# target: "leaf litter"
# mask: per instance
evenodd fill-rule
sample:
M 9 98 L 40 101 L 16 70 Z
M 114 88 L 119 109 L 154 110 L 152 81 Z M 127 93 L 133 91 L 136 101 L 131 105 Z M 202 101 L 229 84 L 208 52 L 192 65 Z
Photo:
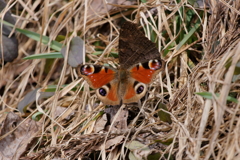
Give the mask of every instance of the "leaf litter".
M 215 159 L 238 159 L 240 154 L 239 149 L 239 91 L 238 78 L 233 78 L 237 64 L 240 59 L 240 18 L 239 14 L 240 6 L 239 0 L 226 2 L 214 1 L 208 2 L 206 9 L 202 3 L 192 4 L 185 1 L 176 2 L 165 1 L 159 4 L 154 1 L 143 3 L 131 1 L 127 5 L 120 1 L 112 1 L 110 5 L 104 1 L 99 12 L 93 12 L 98 5 L 94 3 L 89 13 L 83 6 L 89 5 L 79 1 L 53 1 L 50 6 L 47 2 L 35 1 L 31 2 L 15 0 L 16 6 L 8 5 L 18 10 L 12 14 L 17 15 L 16 27 L 49 36 L 51 40 L 55 40 L 59 36 L 63 37 L 61 42 L 65 45 L 75 36 L 80 36 L 86 46 L 86 59 L 88 63 L 95 63 L 116 66 L 117 62 L 112 53 L 116 53 L 118 31 L 122 20 L 131 19 L 145 27 L 146 34 L 155 42 L 161 50 L 162 56 L 166 63 L 165 71 L 159 75 L 149 88 L 148 98 L 144 99 L 141 104 L 132 104 L 116 108 L 103 106 L 96 97 L 95 93 L 76 75 L 76 70 L 68 66 L 66 61 L 62 59 L 56 59 L 51 63 L 44 59 L 22 60 L 28 55 L 53 52 L 48 44 L 42 45 L 40 36 L 38 41 L 31 40 L 22 34 L 17 34 L 20 46 L 18 58 L 11 63 L 1 64 L 0 77 L 1 134 L 0 141 L 1 157 L 8 159 L 66 159 L 82 158 L 99 159 L 146 159 L 152 157 L 156 159 Z M 26 108 L 26 114 L 20 116 L 17 106 L 26 95 L 35 89 L 42 88 L 52 84 L 58 86 L 53 96 L 39 99 L 34 103 L 34 95 L 31 99 L 31 105 Z M 41 112 L 38 122 L 30 119 L 33 115 Z M 236 99 L 238 101 L 228 101 L 228 97 Z M 70 84 L 66 87 L 60 88 L 63 84 Z M 51 69 L 46 72 L 46 65 Z M 194 8 L 197 4 L 201 8 Z M 211 94 L 211 98 L 204 98 Z M 193 26 L 199 27 L 192 30 Z M 77 86 L 76 90 L 70 89 Z M 104 41 L 100 39 L 104 37 Z
M 0 143 L 0 158 L 5 160 L 9 159 L 19 159 L 24 152 L 26 152 L 28 146 L 31 145 L 31 141 L 35 138 L 40 130 L 41 126 L 40 123 L 30 119 L 29 118 L 24 120 L 19 116 L 13 113 L 14 112 L 9 112 L 6 117 L 1 127 L 1 131 L 0 134 L 1 138 Z

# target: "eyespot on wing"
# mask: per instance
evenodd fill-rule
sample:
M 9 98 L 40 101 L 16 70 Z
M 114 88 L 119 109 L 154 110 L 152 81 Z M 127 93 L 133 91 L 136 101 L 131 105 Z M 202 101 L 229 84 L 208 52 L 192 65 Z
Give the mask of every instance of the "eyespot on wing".
M 131 70 L 130 68 L 130 73 L 131 77 L 135 79 L 140 82 L 147 84 L 149 84 L 155 76 L 162 68 L 162 64 L 160 60 L 151 60 L 149 61 L 144 63 L 140 63 L 132 68 Z
M 104 66 L 96 65 L 83 65 L 79 67 L 78 74 L 86 80 L 93 89 L 94 87 L 94 89 L 102 87 L 102 86 L 107 84 L 115 78 L 115 76 L 116 72 L 112 69 Z

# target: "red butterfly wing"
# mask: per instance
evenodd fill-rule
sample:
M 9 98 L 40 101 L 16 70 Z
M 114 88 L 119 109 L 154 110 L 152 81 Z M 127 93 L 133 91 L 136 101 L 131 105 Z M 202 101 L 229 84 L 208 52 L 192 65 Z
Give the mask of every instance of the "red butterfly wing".
M 115 78 L 116 72 L 115 70 L 107 67 L 95 65 L 84 65 L 80 67 L 80 69 L 79 74 L 88 82 L 91 87 L 95 89 L 98 88 L 102 87 L 102 86 L 107 84 Z
M 143 63 L 141 65 L 141 63 L 137 65 L 130 69 L 130 73 L 131 77 L 135 79 L 140 82 L 147 84 L 149 84 L 156 75 L 162 68 L 162 64 L 160 60 L 150 60 L 149 62 Z

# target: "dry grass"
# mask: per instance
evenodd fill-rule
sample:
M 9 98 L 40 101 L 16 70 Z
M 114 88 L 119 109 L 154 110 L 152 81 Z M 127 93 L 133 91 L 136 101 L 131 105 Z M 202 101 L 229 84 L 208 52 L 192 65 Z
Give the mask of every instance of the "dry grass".
M 109 63 L 114 65 L 116 60 L 112 57 L 110 52 L 117 52 L 117 39 L 120 21 L 129 18 L 142 24 L 147 24 L 146 32 L 149 38 L 157 37 L 158 47 L 162 49 L 166 63 L 165 71 L 159 75 L 150 88 L 149 95 L 149 100 L 144 101 L 138 111 L 125 112 L 123 105 L 111 122 L 120 121 L 119 114 L 129 117 L 128 122 L 121 122 L 121 130 L 112 123 L 105 126 L 104 122 L 98 122 L 104 119 L 100 112 L 104 110 L 105 106 L 101 105 L 94 94 L 83 81 L 76 75 L 76 71 L 68 65 L 66 60 L 58 59 L 51 61 L 45 59 L 23 60 L 26 55 L 50 52 L 50 47 L 18 34 L 19 46 L 19 56 L 13 63 L 2 64 L 0 72 L 0 85 L 1 93 L 0 98 L 1 114 L 12 111 L 17 111 L 17 106 L 26 94 L 37 88 L 43 88 L 49 85 L 54 84 L 59 86 L 54 96 L 44 100 L 39 99 L 28 107 L 28 113 L 23 114 L 17 113 L 26 119 L 37 113 L 42 112 L 40 121 L 41 127 L 35 140 L 22 156 L 34 159 L 49 159 L 59 157 L 71 159 L 84 156 L 105 159 L 126 159 L 132 153 L 141 158 L 152 153 L 169 154 L 160 158 L 191 159 L 238 159 L 240 154 L 240 122 L 239 118 L 240 110 L 239 103 L 227 101 L 228 95 L 239 100 L 239 80 L 232 81 L 237 75 L 238 67 L 236 67 L 240 59 L 240 0 L 225 2 L 212 0 L 209 9 L 200 10 L 193 7 L 185 1 L 176 4 L 176 1 L 160 3 L 152 1 L 139 5 L 135 4 L 123 5 L 121 0 L 107 11 L 105 2 L 99 6 L 96 2 L 91 6 L 84 1 L 38 1 L 16 0 L 8 2 L 9 6 L 13 5 L 13 12 L 17 20 L 16 27 L 33 31 L 50 37 L 53 41 L 60 35 L 64 35 L 63 44 L 69 44 L 70 39 L 75 36 L 79 36 L 85 41 L 87 54 L 91 63 Z M 186 42 L 178 48 L 179 44 L 183 38 L 182 33 L 188 33 L 197 20 L 201 21 L 199 29 L 194 33 L 196 39 L 192 42 Z M 171 124 L 161 121 L 157 115 L 159 101 L 167 106 L 172 120 Z M 148 149 L 128 150 L 127 143 L 138 141 Z M 196 13 L 190 24 L 187 24 L 185 12 L 190 9 Z M 213 94 L 210 100 L 195 94 L 197 92 L 208 92 Z M 90 54 L 102 49 L 102 55 Z M 96 132 L 97 126 L 105 128 L 100 132 Z M 59 89 L 62 84 L 70 84 L 61 90 Z M 80 83 L 76 92 L 71 89 Z M 152 35 L 150 24 L 156 33 Z M 172 142 L 168 144 L 162 142 L 168 140 Z M 61 109 L 66 106 L 66 110 Z

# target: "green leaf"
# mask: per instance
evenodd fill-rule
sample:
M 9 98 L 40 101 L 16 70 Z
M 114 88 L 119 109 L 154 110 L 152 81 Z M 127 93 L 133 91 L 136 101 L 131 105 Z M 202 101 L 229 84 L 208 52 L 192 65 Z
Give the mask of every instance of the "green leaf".
M 38 121 L 40 120 L 43 114 L 42 112 L 38 112 L 34 114 L 33 113 L 32 118 L 33 120 Z
M 176 49 L 179 50 L 187 41 L 195 32 L 199 27 L 200 25 L 200 23 L 196 23 L 194 27 L 191 29 L 187 35 L 186 34 L 180 43 L 179 43 Z
M 53 52 L 49 53 L 43 53 L 35 55 L 31 55 L 24 58 L 22 59 L 50 59 L 63 58 L 62 54 L 59 52 Z
M 194 94 L 196 94 L 208 99 L 213 99 L 213 97 L 212 93 L 208 92 L 197 92 Z M 227 96 L 227 101 L 236 102 L 234 103 L 239 103 L 237 99 L 230 96 Z M 215 94 L 218 98 L 220 95 L 219 93 L 215 93 Z
M 48 45 L 49 44 L 51 48 L 55 50 L 60 51 L 62 47 L 62 44 L 56 41 L 50 41 L 50 38 L 46 36 L 41 35 L 37 33 L 31 31 L 18 28 L 15 28 L 15 30 L 25 35 L 30 38 L 43 43 L 44 44 Z M 15 26 L 13 25 L 12 24 L 5 21 L 1 19 L 0 22 L 3 23 L 8 26 L 13 27 Z
M 55 59 L 46 59 L 44 67 L 44 74 L 48 74 L 51 70 L 52 66 L 54 65 Z
M 138 160 L 138 159 L 134 154 L 133 152 L 129 152 L 128 158 L 130 159 L 128 160 Z
M 159 153 L 155 153 L 150 155 L 146 158 L 149 160 L 159 160 L 161 156 L 161 154 Z
M 56 41 L 60 42 L 65 40 L 66 38 L 67 37 L 63 35 L 59 35 L 56 37 Z
M 44 44 L 48 45 L 49 43 L 50 47 L 51 48 L 57 51 L 60 51 L 62 47 L 62 44 L 56 41 L 53 41 L 53 39 L 50 43 L 50 38 L 46 36 L 41 36 L 40 34 L 30 31 L 22 29 L 16 28 L 16 32 L 17 31 L 25 35 L 30 38 L 43 43 Z
M 195 94 L 202 96 L 203 98 L 212 99 L 213 99 L 212 93 L 208 92 L 196 92 Z M 217 95 L 217 94 L 216 93 L 216 95 Z
M 162 140 L 156 140 L 154 141 L 162 144 L 167 145 L 168 145 L 172 144 L 173 140 L 173 138 L 171 138 L 164 141 Z
M 152 154 L 147 157 L 147 160 L 159 160 L 162 155 L 159 153 L 154 153 Z M 170 155 L 170 156 L 169 158 L 169 154 L 164 154 L 164 156 L 162 157 L 165 157 L 161 159 L 175 160 L 173 159 L 175 159 L 174 156 Z
M 127 142 L 125 146 L 127 148 L 130 150 L 129 155 L 129 159 L 134 160 L 139 159 L 138 155 L 140 156 L 141 154 L 139 153 L 149 153 L 151 152 L 150 148 L 146 145 L 141 143 L 138 141 L 132 140 L 134 141 Z M 134 151 L 136 152 L 133 152 Z
M 132 142 L 128 142 L 125 146 L 127 148 L 131 150 L 142 149 L 146 147 L 147 149 L 148 147 L 147 146 L 143 144 L 138 141 L 130 141 Z
M 158 108 L 161 109 L 163 109 L 157 113 L 159 114 L 158 115 L 161 121 L 170 123 L 171 124 L 172 123 L 171 116 L 167 113 L 163 111 L 164 110 L 167 111 L 168 111 L 168 110 L 165 104 L 161 103 L 160 102 Z
M 227 100 L 232 102 L 237 103 L 239 102 L 237 99 L 230 96 L 227 96 Z

